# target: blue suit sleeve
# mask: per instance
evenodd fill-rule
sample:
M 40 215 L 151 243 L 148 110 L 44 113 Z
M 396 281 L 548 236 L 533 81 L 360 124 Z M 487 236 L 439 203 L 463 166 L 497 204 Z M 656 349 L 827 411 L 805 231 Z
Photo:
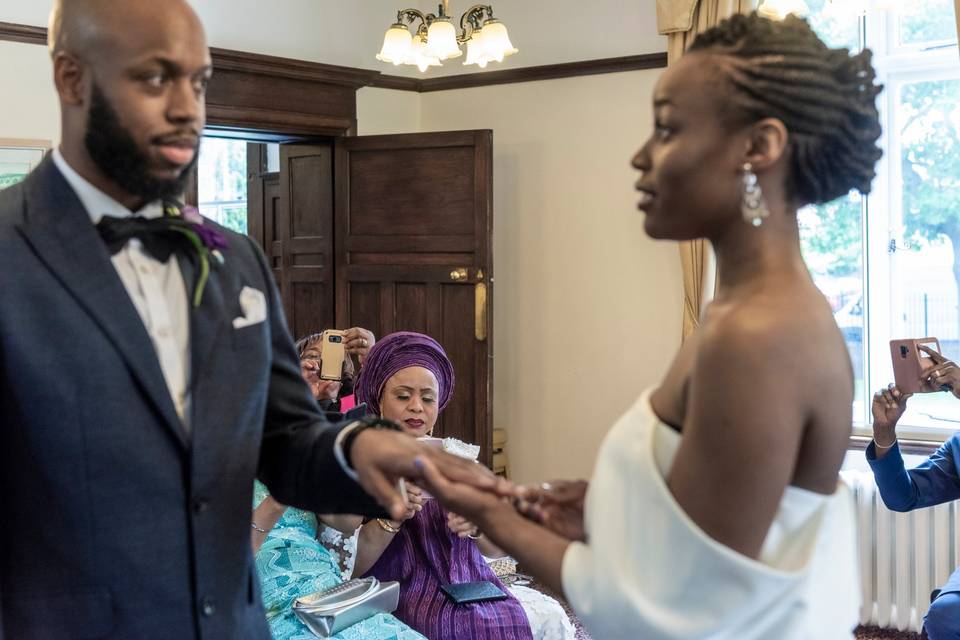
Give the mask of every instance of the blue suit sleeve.
M 960 476 L 958 470 L 960 463 L 957 457 L 960 452 L 960 433 L 953 436 L 925 461 L 912 470 L 906 470 L 898 443 L 879 461 L 876 457 L 875 443 L 871 442 L 866 451 L 867 460 L 873 471 L 878 488 L 885 505 L 893 511 L 904 512 L 952 501 L 960 498 Z
M 264 428 L 257 476 L 280 503 L 319 513 L 349 513 L 377 517 L 388 515 L 355 481 L 348 477 L 336 459 L 334 448 L 336 436 L 345 424 L 333 425 L 328 422 L 311 395 L 308 387 L 301 376 L 299 359 L 283 315 L 281 299 L 266 262 L 258 248 L 248 239 L 249 245 L 260 265 L 267 287 L 272 358 Z

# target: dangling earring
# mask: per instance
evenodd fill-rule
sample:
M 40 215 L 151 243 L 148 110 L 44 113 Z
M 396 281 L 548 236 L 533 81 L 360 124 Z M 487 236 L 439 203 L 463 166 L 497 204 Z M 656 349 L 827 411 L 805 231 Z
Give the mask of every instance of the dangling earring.
M 769 216 L 769 211 L 765 203 L 761 189 L 756 175 L 752 170 L 752 165 L 748 162 L 743 164 L 743 190 L 741 206 L 741 210 L 744 220 L 753 226 L 760 226 L 765 218 Z

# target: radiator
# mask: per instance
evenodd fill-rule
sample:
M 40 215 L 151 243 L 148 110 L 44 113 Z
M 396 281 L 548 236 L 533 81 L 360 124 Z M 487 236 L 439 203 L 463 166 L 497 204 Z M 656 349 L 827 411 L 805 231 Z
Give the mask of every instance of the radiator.
M 931 591 L 943 585 L 960 563 L 957 534 L 960 529 L 960 514 L 953 502 L 908 513 L 894 513 L 884 506 L 870 471 L 842 471 L 842 478 L 851 488 L 856 499 L 858 526 L 858 548 L 862 595 L 860 618 L 861 624 L 906 631 L 919 631 L 929 606 Z

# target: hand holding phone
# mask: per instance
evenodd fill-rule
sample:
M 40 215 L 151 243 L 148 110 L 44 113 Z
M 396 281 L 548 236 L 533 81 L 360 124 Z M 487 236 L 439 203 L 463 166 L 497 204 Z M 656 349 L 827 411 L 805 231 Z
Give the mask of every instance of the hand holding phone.
M 345 355 L 344 338 L 345 331 L 331 330 L 326 330 L 322 333 L 321 344 L 321 365 L 319 377 L 324 380 L 333 380 L 338 381 L 342 380 L 343 368 Z
M 931 387 L 929 382 L 931 375 L 938 363 L 948 362 L 941 354 L 939 340 L 933 336 L 928 338 L 891 340 L 890 347 L 896 386 L 902 392 L 907 394 L 936 392 L 940 390 L 939 386 Z
M 960 370 L 954 362 L 947 359 L 941 354 L 924 345 L 918 345 L 918 350 L 929 356 L 933 364 L 924 371 L 924 382 L 929 391 L 949 391 L 956 397 L 960 398 Z

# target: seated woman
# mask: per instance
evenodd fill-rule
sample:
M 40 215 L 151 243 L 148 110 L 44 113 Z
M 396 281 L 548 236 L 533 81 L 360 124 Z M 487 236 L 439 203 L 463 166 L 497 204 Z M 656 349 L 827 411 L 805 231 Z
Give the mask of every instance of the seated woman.
M 268 623 L 274 640 L 315 640 L 315 636 L 301 623 L 292 610 L 293 601 L 300 597 L 332 587 L 342 582 L 341 573 L 335 557 L 317 540 L 318 520 L 314 514 L 282 505 L 269 495 L 265 486 L 256 481 L 252 522 L 252 543 Z M 379 614 L 349 627 L 332 637 L 340 640 L 423 640 L 422 636 L 391 615 Z M 302 373 L 316 395 L 316 377 L 312 368 L 303 368 Z M 309 339 L 298 341 L 301 358 L 319 337 L 318 333 L 312 343 Z
M 913 469 L 907 470 L 898 445 L 895 427 L 905 411 L 910 396 L 891 383 L 888 388 L 875 392 L 872 405 L 874 439 L 867 448 L 866 455 L 885 506 L 894 511 L 906 512 L 960 499 L 960 432 L 956 433 L 925 461 Z M 925 618 L 924 629 L 930 640 L 960 639 L 960 569 L 957 569 L 937 592 Z M 925 372 L 924 391 L 939 391 L 946 386 L 956 397 L 960 397 L 960 372 L 955 363 L 928 349 L 922 347 L 934 361 L 933 367 Z
M 573 638 L 576 633 L 558 602 L 534 590 L 521 587 L 505 588 L 484 559 L 484 554 L 495 558 L 505 555 L 469 522 L 446 511 L 414 485 L 407 484 L 412 506 L 404 521 L 372 520 L 360 529 L 355 575 L 374 576 L 383 581 L 400 581 L 400 604 L 394 615 L 433 640 L 500 638 L 545 640 Z M 365 402 L 372 411 L 401 425 L 412 436 L 429 436 L 441 412 L 452 397 L 454 382 L 453 367 L 441 346 L 428 335 L 404 332 L 388 335 L 374 346 L 357 380 L 355 388 L 358 402 Z M 508 599 L 465 605 L 454 604 L 439 588 L 445 584 L 488 580 L 509 593 Z

